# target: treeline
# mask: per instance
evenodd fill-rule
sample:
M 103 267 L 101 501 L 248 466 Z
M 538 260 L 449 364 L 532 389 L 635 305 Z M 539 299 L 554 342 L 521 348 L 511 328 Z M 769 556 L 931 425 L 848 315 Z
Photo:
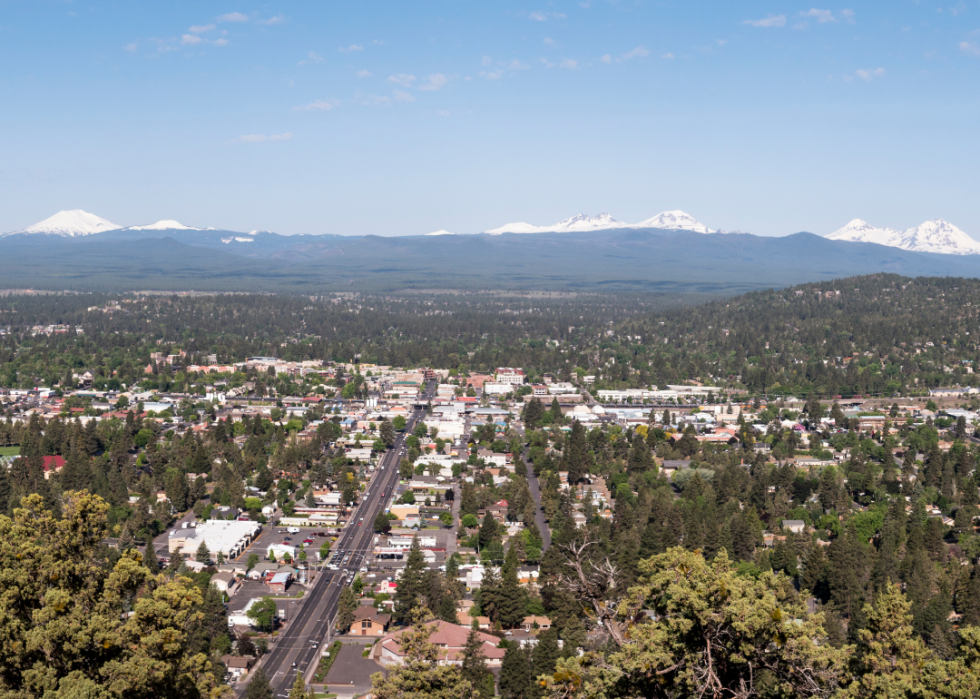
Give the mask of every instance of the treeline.
M 970 371 L 980 363 L 977 334 L 980 323 L 980 280 L 953 278 L 906 278 L 895 275 L 879 274 L 804 285 L 778 290 L 752 292 L 736 298 L 629 319 L 617 326 L 617 334 L 604 345 L 602 378 L 615 386 L 676 383 L 692 379 L 744 388 L 753 394 L 842 395 L 895 393 L 953 384 L 980 385 L 980 377 Z

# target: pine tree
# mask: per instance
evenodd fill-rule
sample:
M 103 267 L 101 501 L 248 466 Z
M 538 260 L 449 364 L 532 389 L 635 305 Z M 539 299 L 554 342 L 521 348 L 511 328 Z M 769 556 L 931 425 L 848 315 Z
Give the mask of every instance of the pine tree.
M 530 699 L 531 672 L 528 654 L 517 644 L 511 644 L 506 651 L 502 663 L 498 684 L 501 699 Z
M 470 683 L 476 689 L 484 686 L 486 676 L 489 672 L 486 663 L 486 657 L 483 651 L 483 643 L 480 632 L 475 629 L 470 629 L 463 651 L 460 668 L 463 679 Z
M 484 548 L 498 537 L 499 528 L 497 522 L 488 509 L 479 530 L 479 539 L 480 547 Z
M 423 577 L 427 569 L 417 536 L 412 539 L 413 541 L 395 592 L 393 613 L 396 623 L 407 623 L 412 617 L 412 611 L 419 601 L 423 593 Z
M 520 625 L 526 614 L 526 608 L 524 591 L 520 586 L 518 579 L 518 562 L 516 554 L 516 548 L 512 542 L 508 550 L 502 570 L 501 581 L 498 597 L 499 620 L 503 628 L 508 629 L 515 628 Z
M 571 432 L 565 444 L 559 469 L 568 472 L 568 484 L 576 484 L 587 474 L 589 461 L 587 439 L 584 426 L 576 419 L 572 424 Z
M 263 668 L 260 667 L 252 673 L 252 677 L 247 687 L 244 695 L 244 699 L 274 699 L 274 692 L 268 677 Z
M 211 562 L 211 554 L 205 542 L 202 541 L 197 550 L 195 558 L 196 562 L 201 563 L 209 566 Z
M 554 673 L 560 653 L 560 649 L 558 645 L 558 629 L 552 628 L 539 635 L 538 642 L 533 649 L 531 668 L 532 690 L 529 696 L 535 698 L 541 696 L 543 692 L 536 680 L 543 675 L 550 675 Z
M 307 699 L 307 689 L 301 672 L 297 672 L 294 682 L 288 696 L 288 699 Z
M 215 560 L 217 565 L 223 565 L 225 562 L 225 558 L 223 552 L 219 550 L 216 555 L 216 556 Z
M 159 564 L 152 538 L 148 539 L 143 558 L 143 563 L 152 573 L 156 574 L 159 570 Z
M 415 609 L 412 618 L 413 626 L 399 634 L 398 640 L 404 655 L 404 662 L 388 670 L 387 678 L 383 673 L 372 674 L 372 692 L 376 699 L 477 699 L 480 695 L 474 691 L 473 685 L 464 678 L 459 666 L 438 664 L 438 650 L 429 640 L 435 626 L 427 623 L 428 617 L 424 609 Z
M 355 620 L 354 613 L 358 606 L 358 601 L 356 595 L 351 587 L 345 586 L 341 593 L 338 603 L 337 628 L 344 633 L 348 633 Z

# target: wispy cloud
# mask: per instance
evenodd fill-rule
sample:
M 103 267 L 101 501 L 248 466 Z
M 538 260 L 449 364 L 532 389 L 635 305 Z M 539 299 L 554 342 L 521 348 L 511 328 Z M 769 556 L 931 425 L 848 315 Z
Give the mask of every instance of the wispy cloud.
M 283 15 L 279 14 L 264 20 L 259 20 L 257 24 L 272 26 L 270 25 L 275 25 L 285 23 L 286 19 Z
M 859 69 L 855 71 L 855 75 L 862 80 L 869 83 L 872 79 L 883 77 L 886 73 L 885 69 L 880 67 L 876 69 Z
M 355 73 L 356 76 L 360 78 L 364 78 L 371 77 L 371 72 L 365 69 L 366 70 L 360 70 Z
M 137 50 L 138 46 L 138 42 L 133 42 L 129 43 L 124 46 L 124 50 L 132 52 Z
M 562 59 L 562 60 L 559 64 L 561 68 L 571 69 L 575 70 L 578 66 L 577 60 L 573 59 L 567 59 Z
M 610 64 L 614 62 L 621 62 L 636 58 L 642 58 L 650 55 L 650 51 L 642 46 L 638 46 L 632 50 L 617 57 L 614 57 L 610 54 L 605 54 L 600 59 L 603 63 Z
M 389 76 L 388 81 L 403 87 L 411 87 L 416 80 L 416 76 L 400 73 Z
M 976 57 L 980 57 L 980 46 L 975 42 L 961 41 L 958 46 L 961 52 L 969 56 Z
M 340 52 L 354 52 L 363 50 L 363 46 L 355 44 L 351 44 L 346 47 L 339 47 L 338 50 Z
M 440 89 L 448 83 L 448 78 L 444 75 L 440 73 L 432 74 L 428 77 L 428 82 L 419 86 L 419 90 L 431 91 L 435 91 Z
M 831 10 L 827 10 L 812 8 L 805 12 L 799 12 L 800 16 L 806 18 L 814 19 L 821 24 L 833 22 L 837 21 Z
M 404 102 L 409 103 L 415 101 L 415 97 L 408 93 L 404 91 L 400 90 L 393 90 L 393 97 L 396 102 Z
M 206 25 L 194 25 L 189 28 L 189 32 L 198 34 L 203 33 L 210 31 L 214 29 L 216 25 L 212 24 Z
M 855 23 L 855 12 L 850 9 L 844 9 L 841 11 L 841 15 L 845 20 L 846 22 L 851 24 Z
M 333 109 L 335 105 L 333 102 L 322 100 L 316 100 L 309 104 L 295 107 L 294 106 L 294 111 L 329 111 Z
M 306 65 L 319 63 L 323 63 L 325 59 L 314 51 L 309 51 L 306 58 L 298 62 L 299 65 Z
M 193 34 L 184 34 L 181 38 L 181 44 L 186 45 L 193 45 L 201 43 L 203 40 L 200 36 Z
M 543 40 L 543 43 L 550 46 L 555 46 L 556 44 L 555 40 L 554 40 L 549 37 L 545 37 Z
M 551 12 L 536 11 L 529 14 L 529 18 L 533 20 L 543 22 L 549 19 L 562 19 L 567 17 L 567 15 L 563 13 Z
M 674 60 L 675 56 L 673 53 L 668 52 L 662 55 L 662 59 L 669 60 Z
M 479 75 L 489 80 L 497 80 L 501 78 L 503 74 L 503 70 L 495 70 L 491 71 L 480 71 Z
M 238 12 L 232 12 L 221 15 L 217 19 L 218 22 L 248 22 L 249 20 L 248 16 Z
M 239 137 L 240 141 L 248 143 L 277 142 L 290 140 L 293 138 L 293 134 L 286 132 L 279 134 L 272 134 L 268 135 L 262 134 L 255 134 L 243 135 Z
M 766 18 L 757 20 L 744 20 L 743 24 L 755 27 L 767 28 L 772 27 L 783 27 L 786 23 L 786 19 L 785 15 L 779 15 L 777 16 L 770 16 Z

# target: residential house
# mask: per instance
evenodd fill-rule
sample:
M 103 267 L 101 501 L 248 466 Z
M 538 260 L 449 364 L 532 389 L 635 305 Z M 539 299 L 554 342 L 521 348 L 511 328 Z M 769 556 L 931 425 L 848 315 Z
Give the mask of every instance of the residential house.
M 391 619 L 391 614 L 382 614 L 372 606 L 362 605 L 355 610 L 354 614 L 355 620 L 350 629 L 349 635 L 366 636 L 382 636 L 387 632 Z
M 438 665 L 461 665 L 466 644 L 471 629 L 464 626 L 449 623 L 439 619 L 426 624 L 434 629 L 428 641 L 436 647 Z M 399 642 L 399 637 L 405 630 L 399 630 L 384 636 L 374 647 L 373 658 L 385 666 L 401 665 L 404 661 L 405 653 Z M 506 650 L 498 647 L 499 639 L 495 636 L 486 633 L 476 632 L 488 667 L 500 667 Z

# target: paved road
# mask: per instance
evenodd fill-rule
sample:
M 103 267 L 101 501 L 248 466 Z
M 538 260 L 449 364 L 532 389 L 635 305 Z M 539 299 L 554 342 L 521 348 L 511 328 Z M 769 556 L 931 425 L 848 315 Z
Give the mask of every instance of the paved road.
M 395 446 L 385 454 L 366 491 L 367 495 L 355 510 L 346 528 L 331 550 L 352 553 L 351 560 L 340 571 L 323 570 L 307 595 L 306 601 L 297 612 L 297 617 L 289 622 L 263 660 L 262 666 L 270 679 L 276 696 L 288 694 L 298 672 L 302 672 L 308 681 L 323 649 L 329 623 L 336 615 L 340 593 L 347 582 L 347 571 L 358 571 L 373 546 L 373 521 L 383 509 L 398 481 L 398 467 L 406 437 L 424 416 L 424 408 L 415 409 L 407 422 L 406 430 L 397 436 Z M 429 385 L 422 401 L 432 397 L 435 386 L 434 382 Z M 321 645 L 319 649 L 312 648 L 312 641 L 318 641 Z M 241 686 L 236 693 L 240 697 L 244 692 L 245 686 Z
M 533 466 L 527 458 L 529 450 L 525 447 L 524 454 L 525 461 L 528 465 L 528 474 L 527 479 L 530 492 L 536 504 L 535 515 L 535 522 L 538 528 L 542 538 L 542 554 L 551 546 L 551 531 L 545 519 L 545 514 L 542 505 L 540 488 L 537 475 L 532 475 L 533 471 Z

